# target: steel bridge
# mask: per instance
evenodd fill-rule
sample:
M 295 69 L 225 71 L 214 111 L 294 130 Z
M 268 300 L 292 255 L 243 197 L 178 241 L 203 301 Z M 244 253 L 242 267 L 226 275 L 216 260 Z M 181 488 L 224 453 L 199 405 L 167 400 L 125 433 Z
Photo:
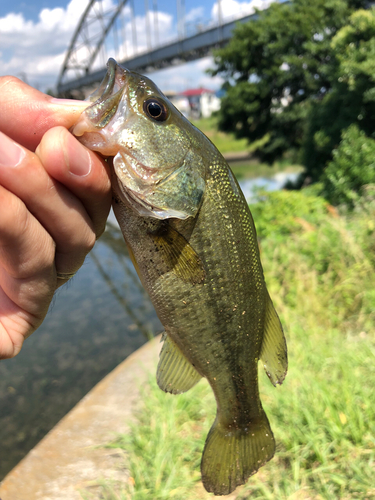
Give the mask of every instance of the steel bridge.
M 176 0 L 175 8 L 167 12 L 158 9 L 157 0 L 152 0 L 152 9 L 149 8 L 149 0 L 145 0 L 144 7 L 132 0 L 90 0 L 80 20 L 72 39 L 58 79 L 57 90 L 60 97 L 79 97 L 102 80 L 106 72 L 106 64 L 108 57 L 112 57 L 129 69 L 141 72 L 150 72 L 203 57 L 209 54 L 212 49 L 224 45 L 232 35 L 233 29 L 238 22 L 246 22 L 257 17 L 256 12 L 229 18 L 223 15 L 221 1 L 217 0 L 214 19 L 207 21 L 196 18 L 192 21 L 186 11 L 185 0 Z M 268 7 L 272 0 L 263 0 L 262 8 Z

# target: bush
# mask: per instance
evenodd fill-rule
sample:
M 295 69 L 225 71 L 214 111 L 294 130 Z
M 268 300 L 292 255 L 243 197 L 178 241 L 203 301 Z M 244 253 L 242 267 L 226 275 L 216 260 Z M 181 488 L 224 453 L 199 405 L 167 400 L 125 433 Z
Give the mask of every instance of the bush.
M 259 238 L 263 265 L 267 282 L 278 312 L 286 318 L 293 312 L 306 327 L 314 328 L 318 325 L 325 329 L 338 328 L 343 332 L 359 332 L 367 329 L 374 320 L 375 314 L 375 295 L 373 291 L 373 278 L 375 270 L 375 190 L 366 189 L 366 203 L 360 200 L 355 206 L 353 211 L 343 216 L 323 199 L 311 194 L 305 195 L 305 190 L 268 193 L 263 195 L 264 200 L 251 206 Z
M 322 218 L 328 214 L 328 203 L 321 197 L 313 195 L 306 195 L 304 191 L 278 191 L 270 193 L 259 193 L 258 198 L 259 202 L 250 206 L 256 225 L 258 237 L 262 239 L 270 236 L 282 239 L 286 235 L 303 232 L 305 226 L 317 224 Z
M 368 137 L 357 126 L 353 124 L 342 133 L 342 139 L 338 147 L 333 153 L 333 159 L 328 165 L 322 177 L 323 190 L 323 194 L 333 205 L 344 204 L 353 208 L 361 195 L 364 185 L 375 184 L 375 140 Z

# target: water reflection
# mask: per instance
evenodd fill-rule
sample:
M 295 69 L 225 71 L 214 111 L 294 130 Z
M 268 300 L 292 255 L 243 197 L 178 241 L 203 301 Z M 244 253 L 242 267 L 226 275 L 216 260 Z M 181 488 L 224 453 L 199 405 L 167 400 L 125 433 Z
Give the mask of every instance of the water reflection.
M 256 197 L 256 191 L 262 189 L 269 191 L 274 191 L 282 189 L 288 181 L 294 183 L 297 179 L 300 174 L 300 171 L 296 172 L 280 172 L 268 178 L 266 177 L 260 177 L 240 180 L 239 183 L 247 201 L 250 202 L 254 201 Z
M 124 244 L 122 236 L 115 224 L 109 221 L 107 225 L 106 231 L 102 238 L 102 242 L 109 246 L 116 254 L 119 262 L 127 279 L 120 283 L 116 283 L 116 279 L 111 272 L 111 258 L 106 260 L 103 256 L 98 256 L 95 247 L 91 254 L 91 258 L 98 270 L 103 280 L 107 285 L 113 296 L 124 310 L 127 315 L 133 320 L 131 327 L 136 328 L 143 334 L 146 340 L 150 340 L 153 336 L 152 332 L 153 330 L 152 326 L 146 319 L 153 316 L 154 310 L 146 292 L 141 284 L 136 272 L 128 257 L 124 260 Z M 129 284 L 136 288 L 142 299 L 137 298 L 137 304 L 132 304 L 129 287 Z
M 71 282 L 58 291 L 53 304 L 42 326 L 26 342 L 20 354 L 12 360 L 1 360 L 0 365 L 0 477 L 1 479 L 89 390 L 117 365 L 153 335 L 163 330 L 151 303 L 139 280 L 128 255 L 121 233 L 115 225 L 109 223 L 107 230 L 97 243 L 84 265 Z

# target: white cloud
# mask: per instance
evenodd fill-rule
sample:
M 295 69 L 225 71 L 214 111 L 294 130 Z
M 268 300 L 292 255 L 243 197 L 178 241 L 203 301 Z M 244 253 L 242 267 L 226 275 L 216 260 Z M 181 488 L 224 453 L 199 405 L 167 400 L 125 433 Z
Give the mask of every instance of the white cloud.
M 64 54 L 84 9 L 86 8 L 87 0 L 72 0 L 66 8 L 44 9 L 39 13 L 39 18 L 37 22 L 26 20 L 22 14 L 12 12 L 0 19 L 0 45 L 2 49 L 0 56 L 1 74 L 26 75 L 29 82 L 44 89 L 48 86 L 53 86 L 56 80 L 58 72 L 63 62 Z
M 30 21 L 26 22 L 24 19 L 22 14 L 10 13 L 4 17 L 0 19 L 0 35 L 8 33 L 20 33 L 24 29 L 29 30 L 34 24 Z
M 186 15 L 185 18 L 186 23 L 190 23 L 194 22 L 199 21 L 204 17 L 204 7 L 202 6 L 191 9 Z
M 205 57 L 205 58 L 195 61 L 177 67 L 173 67 L 147 75 L 159 86 L 162 91 L 167 92 L 171 90 L 180 92 L 189 88 L 195 88 L 204 87 L 213 90 L 219 89 L 223 81 L 220 77 L 212 77 L 205 73 L 206 69 L 213 67 L 213 62 L 211 57 Z
M 262 10 L 268 8 L 271 3 L 276 0 L 251 0 L 248 2 L 243 2 L 235 0 L 222 0 L 214 4 L 211 11 L 211 15 L 214 20 L 217 21 L 219 17 L 219 4 L 220 2 L 221 15 L 223 20 L 235 19 L 243 16 L 253 14 L 255 11 L 255 9 Z

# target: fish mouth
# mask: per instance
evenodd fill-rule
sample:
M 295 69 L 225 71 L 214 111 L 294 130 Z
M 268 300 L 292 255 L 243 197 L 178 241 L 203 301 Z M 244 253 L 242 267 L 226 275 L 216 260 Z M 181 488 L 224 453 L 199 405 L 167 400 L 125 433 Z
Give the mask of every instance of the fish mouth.
M 85 110 L 86 116 L 96 128 L 104 128 L 115 114 L 124 92 L 127 87 L 127 80 L 129 71 L 119 66 L 113 58 L 110 58 L 107 63 L 107 73 L 96 91 L 89 96 L 88 100 L 94 103 Z

